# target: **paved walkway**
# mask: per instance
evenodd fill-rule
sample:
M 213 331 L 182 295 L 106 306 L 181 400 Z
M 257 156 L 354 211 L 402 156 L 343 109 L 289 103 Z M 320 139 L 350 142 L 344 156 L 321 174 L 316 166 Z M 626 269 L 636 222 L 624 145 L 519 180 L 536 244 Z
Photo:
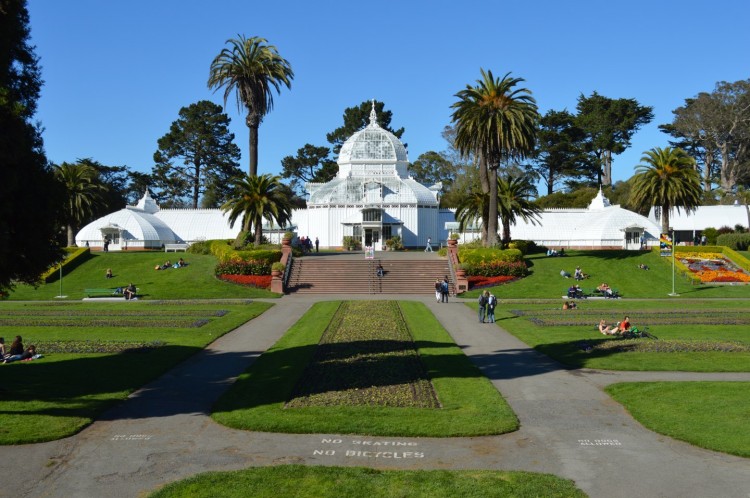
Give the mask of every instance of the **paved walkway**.
M 438 305 L 430 297 L 416 298 L 426 303 L 463 349 L 507 399 L 521 421 L 521 430 L 507 435 L 470 438 L 397 438 L 256 433 L 228 429 L 213 422 L 208 415 L 212 404 L 245 368 L 284 333 L 320 296 L 286 296 L 267 312 L 214 342 L 205 350 L 146 387 L 76 436 L 57 442 L 0 448 L 3 474 L 0 496 L 67 497 L 140 496 L 165 484 L 200 472 L 290 463 L 408 469 L 490 469 L 547 472 L 571 479 L 591 497 L 750 497 L 750 460 L 699 449 L 646 430 L 600 389 L 611 382 L 639 380 L 750 380 L 750 374 L 696 374 L 570 370 L 539 354 L 497 326 L 477 324 L 475 313 L 458 301 Z M 324 299 L 349 299 L 353 296 L 328 296 Z M 378 298 L 404 299 L 403 295 Z

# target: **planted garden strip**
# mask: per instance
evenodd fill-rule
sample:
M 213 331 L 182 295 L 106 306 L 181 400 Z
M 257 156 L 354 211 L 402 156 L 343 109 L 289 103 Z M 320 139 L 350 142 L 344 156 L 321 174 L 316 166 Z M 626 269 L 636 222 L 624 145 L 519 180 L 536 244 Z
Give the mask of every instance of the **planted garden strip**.
M 646 341 L 635 339 L 617 339 L 613 340 L 604 340 L 591 345 L 593 351 L 608 352 L 654 352 L 663 353 L 706 352 L 746 352 L 750 351 L 750 345 L 744 344 L 739 342 L 721 341 L 691 340 L 662 340 Z
M 437 397 L 419 358 L 413 341 L 396 302 L 388 301 L 372 301 L 368 302 L 348 302 L 341 305 L 321 339 L 312 359 L 294 390 L 291 398 L 285 407 L 292 408 L 316 406 L 369 406 L 435 408 L 439 407 Z
M 49 310 L 32 310 L 18 309 L 16 310 L 0 310 L 0 318 L 8 316 L 49 316 L 72 317 L 92 316 L 99 317 L 123 316 L 146 317 L 197 316 L 201 317 L 208 316 L 220 317 L 227 314 L 228 310 L 145 310 L 141 309 L 135 310 L 63 310 L 59 309 Z
M 75 341 L 34 341 L 33 338 L 28 338 L 27 342 L 35 344 L 38 351 L 44 354 L 63 353 L 88 354 L 93 353 L 123 353 L 146 352 L 165 345 L 165 341 L 151 341 L 147 342 L 129 341 L 101 341 L 97 340 Z
M 137 327 L 141 328 L 145 327 L 152 328 L 197 328 L 206 325 L 211 320 L 205 319 L 188 319 L 154 320 L 150 317 L 145 317 L 142 319 L 84 319 L 80 317 L 56 317 L 52 318 L 48 317 L 39 318 L 31 317 L 24 317 L 22 318 L 0 318 L 0 327 Z
M 662 315 L 666 316 L 683 315 L 701 315 L 712 316 L 735 315 L 746 315 L 750 316 L 750 311 L 745 309 L 689 309 L 669 310 L 649 310 L 633 309 L 629 310 L 630 317 L 648 315 L 646 316 Z M 510 310 L 510 312 L 517 316 L 530 316 L 547 315 L 562 316 L 564 315 L 559 307 L 553 309 L 535 310 Z M 568 314 L 577 316 L 584 315 L 599 316 L 608 311 L 603 309 L 575 309 L 577 310 L 565 312 Z
M 710 316 L 684 316 L 662 317 L 648 317 L 647 321 L 638 318 L 635 314 L 630 314 L 631 322 L 635 324 L 640 328 L 644 326 L 661 325 L 730 325 L 743 326 L 750 325 L 750 316 L 741 317 L 721 316 L 712 317 Z M 597 326 L 597 322 L 589 319 L 571 318 L 560 318 L 556 319 L 552 318 L 528 317 L 529 321 L 539 326 Z M 608 324 L 618 320 L 610 318 Z M 598 316 L 602 316 L 601 312 Z

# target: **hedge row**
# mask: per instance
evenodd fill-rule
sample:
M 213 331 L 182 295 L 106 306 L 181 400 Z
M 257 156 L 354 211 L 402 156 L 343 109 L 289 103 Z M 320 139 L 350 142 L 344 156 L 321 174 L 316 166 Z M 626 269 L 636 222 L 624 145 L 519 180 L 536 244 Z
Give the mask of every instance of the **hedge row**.
M 66 255 L 62 263 L 62 268 L 66 271 L 70 271 L 86 260 L 90 257 L 90 247 L 68 247 L 64 249 Z M 47 270 L 40 278 L 42 280 L 46 283 L 52 282 L 58 279 L 60 274 L 60 265 L 55 265 Z
M 750 247 L 750 233 L 730 233 L 717 236 L 717 245 L 729 247 L 730 249 L 744 251 Z

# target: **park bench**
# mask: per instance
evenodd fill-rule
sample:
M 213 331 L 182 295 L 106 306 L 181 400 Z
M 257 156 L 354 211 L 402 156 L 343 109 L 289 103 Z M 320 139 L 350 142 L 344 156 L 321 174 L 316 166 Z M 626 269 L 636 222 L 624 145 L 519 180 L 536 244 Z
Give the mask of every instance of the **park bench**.
M 122 294 L 116 294 L 116 288 L 88 288 L 83 290 L 85 295 L 90 298 L 94 296 L 100 295 L 115 296 L 122 296 Z
M 189 244 L 185 243 L 176 243 L 172 244 L 164 244 L 165 252 L 174 251 L 174 252 L 181 251 L 186 251 L 189 246 Z

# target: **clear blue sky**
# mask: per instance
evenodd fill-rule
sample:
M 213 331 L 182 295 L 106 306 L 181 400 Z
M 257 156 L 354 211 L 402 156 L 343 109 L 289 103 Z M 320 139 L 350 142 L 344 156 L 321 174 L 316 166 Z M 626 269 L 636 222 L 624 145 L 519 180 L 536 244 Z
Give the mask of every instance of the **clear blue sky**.
M 672 121 L 672 110 L 701 91 L 712 91 L 717 81 L 735 81 L 750 78 L 750 1 L 734 0 L 724 2 L 659 0 L 618 2 L 586 1 L 408 1 L 278 1 L 274 2 L 170 0 L 29 0 L 32 42 L 41 61 L 44 84 L 37 117 L 43 126 L 47 158 L 56 163 L 89 157 L 108 165 L 121 165 L 150 173 L 158 139 L 166 133 L 182 107 L 206 99 L 223 105 L 222 92 L 212 93 L 206 86 L 211 61 L 237 34 L 265 37 L 291 64 L 295 74 L 292 87 L 274 98 L 275 107 L 260 127 L 259 173 L 280 173 L 280 160 L 305 144 L 328 145 L 324 135 L 341 125 L 343 110 L 375 97 L 393 112 L 392 127 L 404 127 L 411 162 L 423 152 L 447 148 L 440 131 L 449 123 L 454 94 L 480 77 L 480 68 L 525 79 L 543 113 L 550 109 L 575 111 L 577 96 L 595 91 L 610 98 L 633 98 L 654 108 L 655 120 L 636 134 L 631 149 L 613 159 L 613 180 L 629 179 L 644 150 L 667 145 L 667 138 L 656 126 Z M 233 99 L 226 103 L 233 133 L 242 151 L 242 170 L 248 170 L 248 131 Z

